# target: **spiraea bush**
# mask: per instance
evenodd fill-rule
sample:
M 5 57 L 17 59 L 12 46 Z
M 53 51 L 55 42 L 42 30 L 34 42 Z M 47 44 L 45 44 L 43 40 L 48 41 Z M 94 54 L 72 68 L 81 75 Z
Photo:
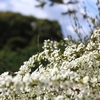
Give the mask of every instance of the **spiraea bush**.
M 67 38 L 59 42 L 49 40 L 45 40 L 44 42 L 44 46 L 43 47 L 44 51 L 33 56 L 29 58 L 29 60 L 24 62 L 24 64 L 20 67 L 19 71 L 14 73 L 14 75 L 12 75 L 8 72 L 4 72 L 4 73 L 0 75 L 0 100 L 99 100 L 100 98 L 100 29 L 95 29 L 93 33 L 87 43 L 78 42 L 76 43 L 72 41 Z M 37 69 L 35 68 L 38 67 Z

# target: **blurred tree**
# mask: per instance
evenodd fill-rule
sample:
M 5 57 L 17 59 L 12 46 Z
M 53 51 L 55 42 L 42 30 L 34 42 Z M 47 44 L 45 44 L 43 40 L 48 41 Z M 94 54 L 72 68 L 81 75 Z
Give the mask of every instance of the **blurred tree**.
M 61 33 L 60 27 L 57 22 L 51 22 L 47 20 L 38 20 L 35 18 L 31 16 L 22 16 L 22 15 L 18 13 L 7 12 L 3 13 L 5 12 L 0 12 L 0 36 L 1 34 L 0 39 L 0 48 L 6 47 L 7 45 L 7 48 L 10 47 L 10 49 L 14 49 L 15 50 L 18 46 L 23 48 L 29 44 L 30 44 L 30 41 L 34 41 L 36 44 L 37 40 L 38 35 L 39 36 L 40 42 L 43 43 L 44 39 L 51 39 L 59 41 L 63 37 Z M 12 46 L 13 43 L 13 48 L 11 48 Z
M 15 13 L 9 12 L 7 12 L 3 13 L 5 12 L 0 12 L 0 36 L 1 34 L 0 39 L 0 43 L 3 43 L 1 44 L 0 45 L 1 49 L 4 45 L 5 44 L 9 41 L 10 38 L 16 37 L 20 36 L 18 37 L 26 39 L 24 40 L 28 42 L 25 43 L 28 43 L 29 39 L 32 35 L 33 33 L 32 34 L 32 29 L 31 25 L 30 25 L 33 20 L 35 20 L 35 18 L 25 17 L 27 16 L 22 16 L 21 14 L 17 13 L 13 14 Z
M 50 5 L 48 6 L 54 6 L 54 4 L 61 4 L 65 5 L 74 4 L 72 5 L 79 3 L 79 1 L 77 0 L 70 0 L 66 3 L 63 2 L 63 0 L 47 0 L 49 1 L 43 0 L 35 0 L 39 2 L 39 5 L 36 5 L 36 7 L 41 7 L 42 8 L 48 3 L 46 2 L 50 2 Z
M 58 41 L 62 39 L 63 36 L 62 35 L 60 29 L 61 31 L 60 27 L 56 21 L 53 21 L 53 24 L 51 21 L 47 20 L 37 20 L 35 26 L 34 25 L 33 30 L 36 34 L 34 35 L 39 35 L 40 39 L 40 42 L 42 42 L 42 44 L 45 39 L 49 39 Z M 55 32 L 55 30 L 56 30 L 56 31 Z

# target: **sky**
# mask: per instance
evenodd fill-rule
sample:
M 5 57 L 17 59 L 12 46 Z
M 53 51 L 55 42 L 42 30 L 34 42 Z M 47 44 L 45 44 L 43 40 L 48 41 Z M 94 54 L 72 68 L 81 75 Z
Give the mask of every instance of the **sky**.
M 85 4 L 87 8 L 87 13 L 88 11 L 89 16 L 95 17 L 96 16 L 98 12 L 96 4 L 96 0 L 81 0 L 82 1 L 78 4 L 74 6 L 73 5 L 69 5 L 65 6 L 67 5 L 55 4 L 55 5 L 51 7 L 49 6 L 50 2 L 48 2 L 48 1 L 50 0 L 44 0 L 47 1 L 47 3 L 47 5 L 43 8 L 42 9 L 38 7 L 39 8 L 35 7 L 35 6 L 39 4 L 36 0 L 0 0 L 0 11 L 7 11 L 18 12 L 24 15 L 31 15 L 37 18 L 42 19 L 47 19 L 52 21 L 54 20 L 58 21 L 58 22 L 61 27 L 63 35 L 65 38 L 68 35 L 72 35 L 73 38 L 77 39 L 77 36 L 72 27 L 73 20 L 72 19 L 74 18 L 72 18 L 67 15 L 63 15 L 60 13 L 65 12 L 69 10 L 73 10 L 74 9 L 78 11 L 77 16 L 79 21 L 83 28 L 84 29 L 79 31 L 82 32 L 83 36 L 87 35 L 91 30 L 90 29 L 88 26 L 87 22 L 84 20 L 83 19 L 81 15 L 80 17 L 80 15 L 85 13 L 83 8 L 84 6 L 85 5 L 81 2 L 84 1 Z M 67 3 L 67 2 L 71 0 L 63 0 L 63 2 Z

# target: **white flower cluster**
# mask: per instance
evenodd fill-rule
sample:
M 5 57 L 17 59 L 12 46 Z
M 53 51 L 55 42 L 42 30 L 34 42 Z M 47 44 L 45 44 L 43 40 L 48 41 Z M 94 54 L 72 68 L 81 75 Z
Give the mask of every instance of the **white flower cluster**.
M 55 41 L 45 40 L 44 45 L 44 51 L 38 54 L 34 55 L 20 67 L 19 71 L 14 74 L 16 75 L 11 76 L 8 72 L 4 72 L 4 73 L 0 75 L 0 100 L 100 100 L 100 29 L 96 30 L 95 30 L 90 39 L 87 43 L 76 43 L 65 39 L 59 43 Z M 36 70 L 33 68 L 37 67 L 37 69 Z

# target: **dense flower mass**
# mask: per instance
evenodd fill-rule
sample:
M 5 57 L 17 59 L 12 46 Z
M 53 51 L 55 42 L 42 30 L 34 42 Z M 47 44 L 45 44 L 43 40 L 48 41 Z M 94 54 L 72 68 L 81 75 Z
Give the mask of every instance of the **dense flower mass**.
M 0 75 L 0 100 L 99 100 L 100 98 L 100 29 L 96 30 L 94 30 L 94 32 L 91 36 L 90 40 L 87 41 L 87 43 L 83 43 L 79 42 L 76 43 L 66 38 L 66 39 L 59 42 L 47 40 L 44 41 L 44 48 L 43 46 L 44 51 L 35 55 L 34 55 L 20 67 L 19 71 L 14 74 L 16 75 L 10 75 L 9 72 L 4 72 L 4 73 Z

